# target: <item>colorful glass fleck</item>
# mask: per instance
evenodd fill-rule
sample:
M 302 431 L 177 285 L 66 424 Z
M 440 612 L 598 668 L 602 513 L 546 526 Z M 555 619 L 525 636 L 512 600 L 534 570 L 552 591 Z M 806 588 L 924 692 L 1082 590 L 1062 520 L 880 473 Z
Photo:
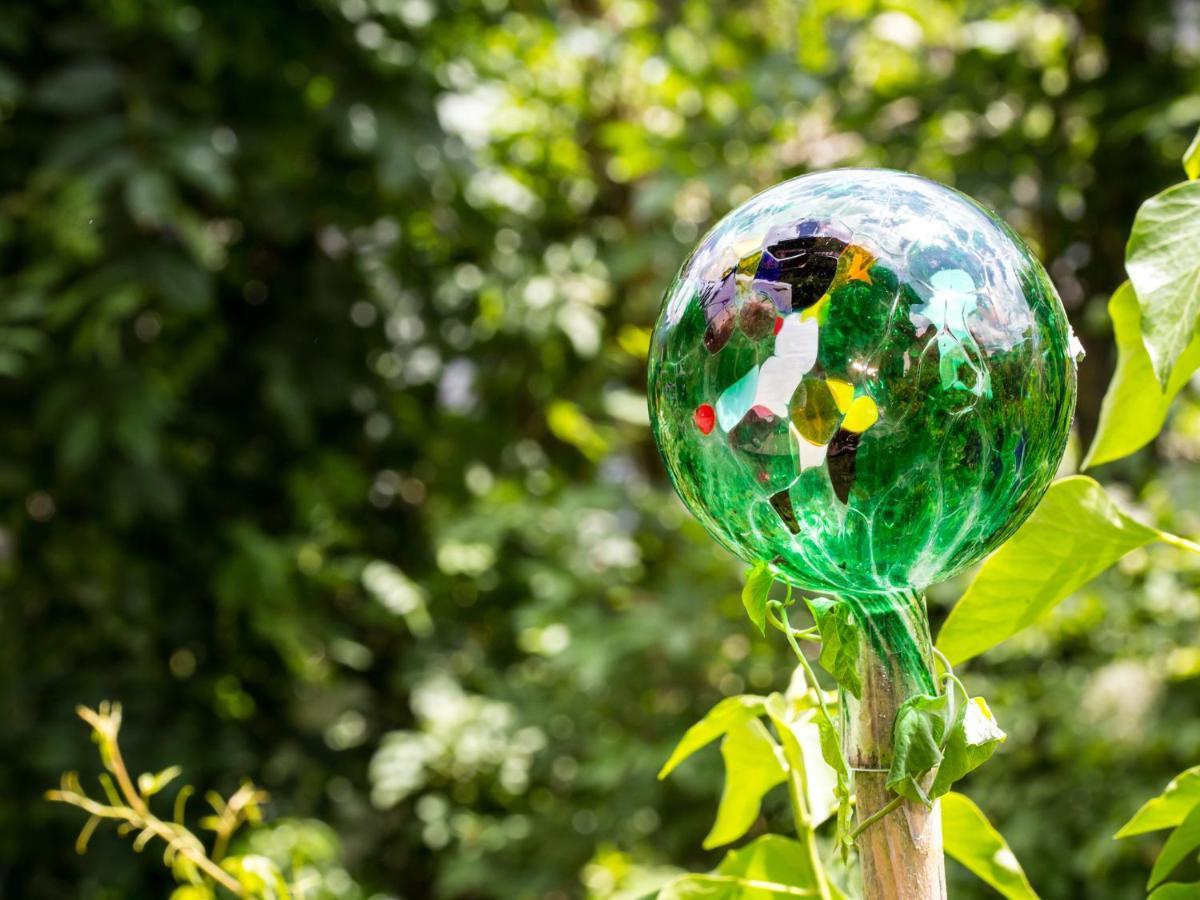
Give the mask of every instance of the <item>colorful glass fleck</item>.
M 756 196 L 721 221 L 703 240 L 667 292 L 651 351 L 649 393 L 655 435 L 677 492 L 717 541 L 747 561 L 768 563 L 779 577 L 801 588 L 864 597 L 916 590 L 963 570 L 996 547 L 1028 516 L 1048 486 L 1063 453 L 1075 403 L 1076 375 L 1069 328 L 1062 306 L 1040 262 L 1001 220 L 959 192 L 915 176 L 881 170 L 844 170 L 796 178 Z

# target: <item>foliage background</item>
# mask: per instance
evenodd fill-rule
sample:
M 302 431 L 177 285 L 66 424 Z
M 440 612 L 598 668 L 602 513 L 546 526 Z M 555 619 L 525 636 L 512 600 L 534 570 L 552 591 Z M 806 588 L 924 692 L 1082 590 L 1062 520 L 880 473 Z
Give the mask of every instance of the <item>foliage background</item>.
M 661 291 L 693 243 L 726 209 L 781 178 L 828 166 L 887 165 L 952 183 L 997 209 L 1044 257 L 1085 346 L 1078 428 L 1090 436 L 1113 359 L 1104 301 L 1122 279 L 1123 244 L 1139 201 L 1179 178 L 1178 159 L 1200 118 L 1200 5 L 1192 0 L 957 2 L 616 0 L 552 3 L 387 0 L 287 3 L 17 0 L 0 11 L 0 398 L 0 897 L 165 897 L 170 878 L 109 833 L 81 860 L 69 850 L 79 816 L 40 799 L 62 770 L 92 765 L 74 704 L 124 700 L 126 754 L 139 769 L 181 763 L 194 783 L 230 790 L 247 774 L 273 792 L 272 815 L 331 825 L 345 866 L 325 881 L 329 897 L 566 898 L 648 886 L 663 867 L 709 868 L 718 856 L 699 850 L 722 782 L 714 750 L 662 785 L 653 776 L 682 731 L 723 695 L 787 685 L 786 647 L 754 638 L 737 599 L 739 566 L 709 542 L 671 496 L 644 422 L 644 353 Z M 1042 895 L 1055 898 L 1136 896 L 1161 836 L 1114 844 L 1109 836 L 1147 796 L 1196 759 L 1200 738 L 1200 579 L 1194 565 L 1162 548 L 1136 552 L 1041 624 L 967 668 L 968 685 L 987 696 L 1011 740 L 965 786 L 1006 836 Z M 1200 401 L 1188 391 L 1156 445 L 1099 473 L 1133 507 L 1182 535 L 1200 532 Z M 952 870 L 954 897 L 985 896 L 985 887 Z M 776 796 L 761 827 L 787 828 L 786 801 Z M 958 594 L 951 584 L 930 597 L 936 621 Z

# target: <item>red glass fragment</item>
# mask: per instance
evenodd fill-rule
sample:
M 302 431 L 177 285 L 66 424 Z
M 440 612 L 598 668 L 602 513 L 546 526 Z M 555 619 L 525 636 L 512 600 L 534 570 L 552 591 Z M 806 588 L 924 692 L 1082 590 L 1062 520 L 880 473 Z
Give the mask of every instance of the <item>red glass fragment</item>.
M 710 434 L 714 427 L 716 418 L 714 408 L 708 404 L 702 404 L 696 408 L 693 418 L 700 431 L 705 435 Z

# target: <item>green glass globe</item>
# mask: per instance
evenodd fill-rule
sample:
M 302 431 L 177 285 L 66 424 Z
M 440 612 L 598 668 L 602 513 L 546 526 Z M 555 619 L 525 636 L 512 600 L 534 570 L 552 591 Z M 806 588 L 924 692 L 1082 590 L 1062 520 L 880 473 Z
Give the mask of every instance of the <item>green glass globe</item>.
M 1032 252 L 998 217 L 955 190 L 912 175 L 882 170 L 842 170 L 799 177 L 759 194 L 722 219 L 701 242 L 666 292 L 650 353 L 649 402 L 655 437 L 679 497 L 717 541 L 749 563 L 766 562 L 781 579 L 805 589 L 851 595 L 889 594 L 924 587 L 959 572 L 992 551 L 1025 520 L 1047 489 L 1063 454 L 1076 399 L 1076 344 L 1055 289 Z

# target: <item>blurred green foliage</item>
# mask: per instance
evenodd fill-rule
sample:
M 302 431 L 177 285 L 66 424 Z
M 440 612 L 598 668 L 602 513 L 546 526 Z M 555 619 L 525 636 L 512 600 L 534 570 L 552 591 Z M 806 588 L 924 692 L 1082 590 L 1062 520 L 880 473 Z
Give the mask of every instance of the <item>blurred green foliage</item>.
M 719 854 L 700 850 L 721 786 L 719 757 L 706 751 L 661 784 L 654 775 L 685 728 L 725 695 L 787 686 L 787 647 L 759 640 L 742 614 L 737 565 L 705 537 L 670 495 L 644 421 L 644 354 L 661 290 L 707 225 L 756 190 L 813 168 L 871 164 L 908 169 L 955 185 L 997 209 L 1044 257 L 1090 355 L 1081 372 L 1080 429 L 1091 433 L 1113 360 L 1105 301 L 1121 280 L 1124 245 L 1138 203 L 1172 182 L 1200 114 L 1200 8 L 1194 0 L 675 2 L 508 3 L 363 0 L 297 3 L 13 0 L 0 13 L 0 622 L 0 897 L 163 898 L 171 877 L 103 832 L 82 861 L 70 853 L 79 817 L 40 798 L 64 770 L 92 766 L 71 709 L 109 696 L 125 701 L 124 753 L 138 771 L 181 763 L 187 780 L 232 792 L 244 774 L 271 791 L 273 819 L 321 819 L 338 834 L 346 897 L 559 898 L 645 890 L 675 867 L 708 870 Z M 1044 898 L 1137 896 L 1162 836 L 1110 839 L 1141 802 L 1198 759 L 1200 572 L 1178 550 L 1150 546 L 962 674 L 991 704 L 1010 739 L 964 786 L 1002 832 Z M 1100 476 L 1154 524 L 1193 538 L 1200 530 L 1200 401 L 1186 388 L 1160 440 Z M 774 793 L 753 833 L 787 830 L 786 799 Z M 986 887 L 953 869 L 954 897 L 985 896 Z M 949 584 L 930 598 L 939 619 L 962 586 Z

